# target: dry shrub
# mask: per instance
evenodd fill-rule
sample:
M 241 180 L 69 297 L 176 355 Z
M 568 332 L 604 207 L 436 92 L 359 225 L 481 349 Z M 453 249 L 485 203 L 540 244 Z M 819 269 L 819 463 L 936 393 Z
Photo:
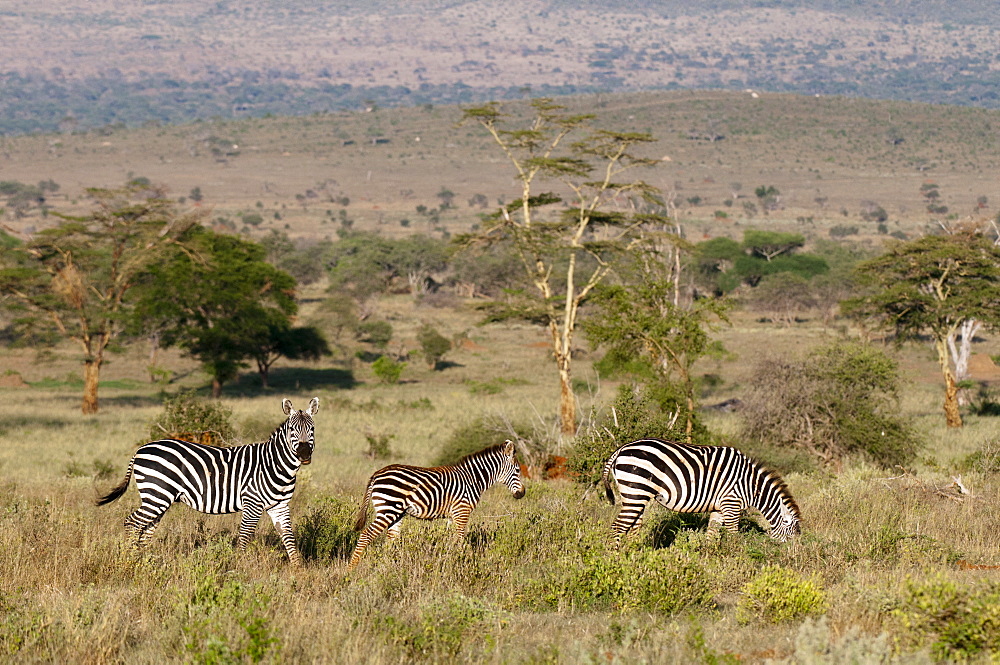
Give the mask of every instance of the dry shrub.
M 744 420 L 743 435 L 749 439 L 778 446 L 792 446 L 809 452 L 830 466 L 839 467 L 848 456 L 859 455 L 885 467 L 907 464 L 913 460 L 922 443 L 915 430 L 898 412 L 898 399 L 901 382 L 897 364 L 882 351 L 869 345 L 851 342 L 838 342 L 814 350 L 801 360 L 766 359 L 757 366 L 741 411 Z

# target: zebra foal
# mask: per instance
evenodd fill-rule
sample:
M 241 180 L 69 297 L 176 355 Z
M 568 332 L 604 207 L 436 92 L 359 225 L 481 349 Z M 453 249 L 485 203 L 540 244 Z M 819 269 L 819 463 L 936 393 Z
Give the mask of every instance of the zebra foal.
M 239 551 L 245 550 L 264 511 L 269 515 L 292 563 L 299 566 L 302 561 L 294 540 L 289 509 L 299 467 L 311 463 L 314 446 L 314 416 L 319 408 L 319 399 L 314 397 L 306 410 L 294 410 L 289 399 L 282 400 L 282 410 L 288 417 L 271 435 L 266 442 L 226 448 L 204 445 L 176 439 L 165 439 L 142 444 L 131 459 L 123 482 L 95 502 L 99 506 L 112 502 L 124 494 L 133 475 L 140 495 L 141 505 L 125 519 L 126 532 L 133 534 L 137 548 L 147 543 L 168 508 L 176 502 L 181 502 L 198 511 L 210 514 L 242 513 L 237 544 Z
M 770 537 L 782 542 L 800 532 L 800 511 L 786 485 L 777 474 L 763 467 L 734 448 L 683 444 L 649 437 L 625 444 L 615 451 L 604 465 L 602 480 L 608 500 L 614 505 L 615 499 L 610 478 L 617 482 L 622 506 L 611 527 L 616 549 L 620 548 L 622 537 L 641 525 L 643 511 L 651 498 L 670 510 L 687 513 L 710 513 L 709 525 L 720 524 L 731 533 L 736 531 L 741 513 L 748 508 L 758 509 L 768 521 Z
M 404 465 L 390 465 L 375 472 L 370 478 L 354 529 L 362 532 L 349 562 L 348 571 L 353 570 L 358 564 L 364 551 L 374 539 L 386 531 L 389 542 L 399 534 L 402 518 L 407 514 L 420 519 L 450 518 L 458 541 L 464 538 L 469 519 L 483 492 L 497 483 L 505 484 L 516 500 L 524 496 L 525 490 L 520 477 L 520 468 L 516 460 L 514 444 L 508 440 L 502 445 L 496 445 L 466 456 L 455 465 L 428 468 Z M 366 526 L 370 506 L 374 507 L 373 520 Z

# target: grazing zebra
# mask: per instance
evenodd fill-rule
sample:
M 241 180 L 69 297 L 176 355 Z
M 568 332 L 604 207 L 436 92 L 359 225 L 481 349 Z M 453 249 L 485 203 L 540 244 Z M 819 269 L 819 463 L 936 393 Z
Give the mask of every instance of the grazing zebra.
M 302 558 L 296 547 L 292 530 L 289 505 L 300 466 L 311 463 L 314 446 L 314 416 L 319 408 L 319 399 L 314 397 L 305 411 L 293 409 L 291 401 L 284 398 L 281 406 L 288 419 L 272 433 L 268 441 L 229 448 L 210 446 L 174 439 L 159 440 L 141 445 L 131 460 L 122 483 L 95 502 L 99 506 L 112 502 L 124 494 L 134 473 L 142 504 L 125 519 L 126 530 L 134 535 L 137 548 L 146 544 L 166 511 L 175 502 L 181 502 L 203 513 L 213 514 L 242 513 L 237 546 L 240 551 L 245 550 L 264 511 L 268 513 L 292 563 L 300 566 Z
M 654 438 L 648 438 L 625 444 L 617 449 L 603 466 L 603 482 L 608 500 L 614 505 L 615 501 L 610 479 L 613 474 L 621 496 L 622 506 L 611 527 L 616 549 L 620 548 L 622 537 L 641 525 L 644 508 L 651 498 L 670 510 L 689 513 L 710 512 L 709 525 L 720 524 L 728 531 L 736 532 L 741 512 L 747 508 L 757 508 L 769 522 L 769 536 L 783 543 L 790 536 L 799 533 L 800 512 L 786 485 L 777 474 L 764 468 L 734 448 L 682 444 Z
M 359 512 L 355 530 L 362 531 L 349 563 L 348 572 L 355 568 L 368 545 L 382 533 L 387 531 L 387 539 L 391 541 L 399 534 L 402 517 L 407 514 L 422 519 L 451 518 L 457 541 L 463 538 L 471 514 L 484 491 L 498 483 L 504 483 L 517 500 L 526 493 L 520 475 L 520 467 L 516 460 L 514 444 L 508 440 L 502 445 L 496 445 L 466 456 L 455 465 L 427 468 L 404 465 L 390 465 L 375 472 L 368 483 L 365 496 Z M 365 528 L 370 504 L 374 506 L 374 515 L 370 524 Z

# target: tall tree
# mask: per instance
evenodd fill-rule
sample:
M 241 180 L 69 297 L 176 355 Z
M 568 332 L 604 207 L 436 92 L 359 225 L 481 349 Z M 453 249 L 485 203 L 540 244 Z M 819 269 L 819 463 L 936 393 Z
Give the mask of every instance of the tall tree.
M 179 345 L 191 356 L 199 360 L 212 379 L 213 396 L 220 397 L 223 384 L 235 378 L 250 360 L 256 360 L 264 379 L 276 353 L 280 351 L 282 337 L 292 330 L 291 318 L 297 311 L 294 278 L 264 261 L 266 250 L 259 244 L 230 235 L 219 234 L 202 227 L 194 227 L 185 235 L 186 251 L 176 251 L 151 268 L 144 276 L 138 313 L 143 325 L 155 325 L 162 330 L 161 339 L 165 346 Z
M 570 436 L 576 432 L 576 403 L 572 388 L 572 346 L 581 305 L 611 269 L 613 256 L 627 249 L 642 218 L 631 205 L 636 199 L 655 200 L 655 189 L 640 180 L 620 180 L 628 170 L 656 164 L 632 152 L 639 146 L 654 140 L 648 134 L 589 129 L 590 115 L 567 115 L 564 108 L 547 99 L 536 99 L 531 102 L 534 115 L 526 128 L 511 127 L 512 121 L 494 104 L 464 110 L 463 122 L 478 122 L 490 135 L 513 167 L 522 195 L 487 220 L 482 231 L 458 239 L 466 245 L 508 242 L 514 247 L 526 275 L 534 287 L 535 297 L 523 302 L 505 305 L 506 312 L 546 324 L 560 380 L 560 425 L 562 433 Z M 544 182 L 562 186 L 570 200 L 554 193 L 538 191 Z
M 24 323 L 34 327 L 50 325 L 59 337 L 71 339 L 77 343 L 83 355 L 84 390 L 82 404 L 82 413 L 91 414 L 99 410 L 98 391 L 100 371 L 110 345 L 122 334 L 133 303 L 130 297 L 140 274 L 172 245 L 181 233 L 197 221 L 194 215 L 179 212 L 161 189 L 139 184 L 132 184 L 122 189 L 90 189 L 87 194 L 95 201 L 95 208 L 89 215 L 78 217 L 61 216 L 62 222 L 58 226 L 41 231 L 29 242 L 5 254 L 0 270 L 0 291 L 11 296 L 25 312 Z
M 687 440 L 691 442 L 696 422 L 696 383 L 691 369 L 699 359 L 721 350 L 719 344 L 711 339 L 711 333 L 728 320 L 729 301 L 715 298 L 682 299 L 678 287 L 680 275 L 675 262 L 665 259 L 660 244 L 645 244 L 642 252 L 636 252 L 636 260 L 619 273 L 624 277 L 615 285 L 603 285 L 597 289 L 594 301 L 598 311 L 584 322 L 585 333 L 593 344 L 605 347 L 620 360 L 639 361 L 647 364 L 656 380 L 663 383 L 675 383 L 679 391 L 681 403 L 677 405 Z M 673 256 L 691 247 L 675 236 Z
M 970 320 L 980 321 L 985 327 L 996 328 L 1000 322 L 1000 248 L 981 233 L 971 231 L 966 233 L 927 237 L 891 245 L 885 254 L 860 264 L 857 270 L 862 283 L 869 288 L 868 294 L 844 301 L 842 308 L 845 312 L 870 327 L 894 332 L 898 342 L 918 339 L 922 335 L 929 335 L 933 341 L 945 387 L 944 410 L 948 427 L 961 427 L 963 423 L 958 402 L 959 385 L 949 355 L 949 347 L 963 331 L 963 324 Z

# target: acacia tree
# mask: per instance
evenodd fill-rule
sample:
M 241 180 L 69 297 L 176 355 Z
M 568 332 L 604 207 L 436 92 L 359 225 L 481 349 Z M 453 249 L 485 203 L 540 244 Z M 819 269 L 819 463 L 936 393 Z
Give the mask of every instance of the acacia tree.
M 240 369 L 254 359 L 266 385 L 267 373 L 277 353 L 281 353 L 293 330 L 290 318 L 297 312 L 294 278 L 264 261 L 265 249 L 259 244 L 229 235 L 215 233 L 202 227 L 194 227 L 185 237 L 186 251 L 177 251 L 151 267 L 144 276 L 137 316 L 142 326 L 158 327 L 164 346 L 178 345 L 191 356 L 199 360 L 212 379 L 213 397 L 220 397 L 223 383 L 236 378 Z M 323 352 L 323 347 L 314 339 L 302 348 L 293 345 L 293 353 L 312 358 Z
M 23 311 L 22 325 L 29 329 L 49 325 L 58 337 L 72 339 L 82 351 L 84 386 L 82 412 L 91 415 L 99 410 L 98 391 L 100 371 L 109 347 L 125 330 L 125 322 L 133 305 L 130 296 L 140 274 L 172 245 L 180 234 L 198 220 L 194 215 L 179 212 L 161 189 L 134 183 L 120 189 L 89 189 L 88 194 L 95 202 L 95 209 L 88 215 L 80 217 L 59 216 L 63 221 L 57 226 L 40 232 L 28 242 L 6 253 L 0 269 L 0 291 L 10 296 Z
M 885 254 L 860 264 L 857 269 L 861 283 L 869 289 L 868 294 L 844 301 L 843 311 L 872 328 L 895 332 L 897 342 L 918 339 L 920 335 L 929 335 L 933 341 L 945 386 L 944 410 L 948 427 L 959 427 L 963 424 L 958 401 L 959 386 L 948 349 L 963 332 L 963 324 L 970 320 L 980 321 L 986 327 L 995 328 L 1000 322 L 1000 249 L 981 233 L 969 232 L 943 236 L 931 236 L 892 245 Z
M 560 426 L 563 434 L 574 435 L 576 430 L 576 403 L 572 388 L 572 347 L 580 306 L 610 271 L 614 255 L 627 249 L 643 216 L 615 208 L 615 202 L 633 196 L 652 201 L 655 190 L 641 180 L 619 181 L 628 170 L 657 163 L 634 154 L 635 147 L 653 140 L 648 134 L 589 129 L 590 115 L 571 115 L 548 99 L 535 99 L 530 103 L 535 114 L 527 128 L 508 128 L 511 120 L 494 104 L 464 110 L 463 122 L 476 122 L 486 129 L 512 165 L 521 188 L 521 197 L 504 207 L 485 222 L 483 230 L 458 239 L 464 245 L 510 242 L 536 295 L 495 310 L 498 316 L 521 316 L 546 325 L 560 380 Z M 568 202 L 556 193 L 537 191 L 543 182 L 562 185 L 569 194 Z M 571 137 L 583 136 L 571 142 Z
M 648 364 L 658 381 L 677 383 L 683 403 L 677 406 L 683 417 L 685 436 L 691 442 L 696 420 L 696 383 L 691 371 L 697 360 L 722 349 L 710 336 L 721 323 L 726 323 L 730 302 L 722 299 L 706 298 L 682 301 L 678 287 L 680 276 L 677 264 L 663 258 L 662 251 L 639 251 L 636 261 L 624 273 L 620 283 L 598 287 L 594 300 L 598 311 L 583 324 L 586 335 L 593 344 L 605 346 L 620 359 L 639 360 Z M 684 243 L 675 237 L 674 255 L 679 255 Z

